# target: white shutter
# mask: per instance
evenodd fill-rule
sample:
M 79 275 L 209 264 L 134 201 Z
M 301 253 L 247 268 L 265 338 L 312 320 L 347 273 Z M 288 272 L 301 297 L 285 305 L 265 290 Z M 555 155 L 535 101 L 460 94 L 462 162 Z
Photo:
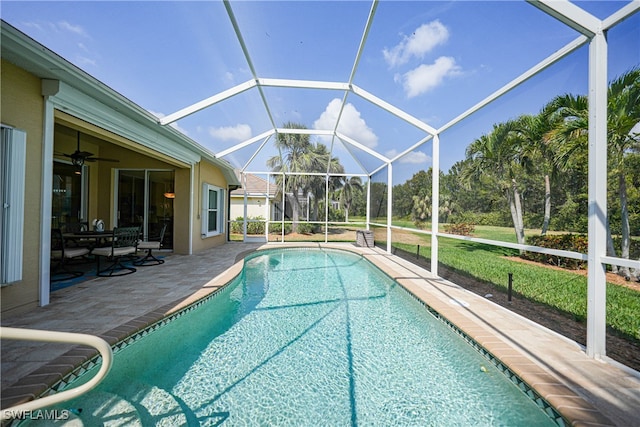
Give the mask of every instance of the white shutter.
M 1 127 L 0 166 L 0 193 L 2 205 L 0 212 L 0 284 L 7 284 L 22 280 L 24 223 L 25 174 L 26 166 L 26 132 L 8 127 Z

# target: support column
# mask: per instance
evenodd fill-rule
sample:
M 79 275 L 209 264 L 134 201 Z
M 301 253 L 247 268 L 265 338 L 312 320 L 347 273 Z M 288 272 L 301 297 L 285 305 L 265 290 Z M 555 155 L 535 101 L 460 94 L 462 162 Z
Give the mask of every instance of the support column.
M 434 277 L 438 277 L 438 252 L 439 248 L 438 243 L 439 217 L 439 135 L 435 134 L 433 138 L 432 143 L 432 208 L 431 259 L 431 272 Z
M 598 31 L 590 42 L 589 55 L 589 120 L 588 141 L 589 145 L 588 158 L 588 290 L 587 313 L 587 356 L 595 358 L 600 358 L 606 355 L 606 272 L 601 257 L 606 255 L 607 217 L 607 92 L 608 88 L 607 73 L 607 41 L 604 31 Z
M 328 173 L 325 177 L 325 243 L 329 242 L 328 241 L 328 226 L 329 204 L 329 177 Z M 309 221 L 309 216 L 307 218 Z
M 393 176 L 392 169 L 392 164 L 388 162 L 387 192 L 388 190 L 387 211 L 387 252 L 392 254 L 392 241 L 391 243 L 392 235 L 391 229 L 392 221 L 393 194 L 392 189 Z
M 246 173 L 242 172 L 241 177 L 243 190 L 243 241 L 246 242 L 247 240 L 247 220 L 248 208 L 247 181 Z
M 370 230 L 370 214 L 371 204 L 370 206 L 371 198 L 371 176 L 370 174 L 367 178 L 367 186 L 366 207 L 366 230 Z
M 45 82 L 51 81 L 43 81 L 44 109 L 43 123 L 42 160 L 41 220 L 40 223 L 40 247 L 41 249 L 39 267 L 40 272 L 39 295 L 39 306 L 47 306 L 50 302 L 50 268 L 51 234 L 52 198 L 54 135 L 54 103 L 49 99 L 50 94 L 45 92 Z

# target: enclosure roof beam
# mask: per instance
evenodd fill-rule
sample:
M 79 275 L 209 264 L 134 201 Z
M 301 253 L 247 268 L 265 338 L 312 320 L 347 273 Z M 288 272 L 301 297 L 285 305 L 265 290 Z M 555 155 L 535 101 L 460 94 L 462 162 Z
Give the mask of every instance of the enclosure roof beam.
M 218 152 L 216 156 L 217 158 L 223 157 L 236 151 L 252 144 L 262 139 L 268 138 L 275 133 L 275 130 L 271 129 L 261 134 L 251 138 L 243 142 L 237 144 L 225 150 Z
M 353 152 L 353 148 L 349 144 L 345 144 L 343 141 L 340 142 L 345 149 L 351 156 L 354 161 L 359 165 L 363 172 L 367 173 L 368 175 L 368 171 L 366 167 L 362 164 L 360 160 Z M 334 138 L 338 137 L 334 133 Z
M 377 168 L 372 171 L 369 176 L 371 177 L 372 176 L 389 165 L 390 164 L 382 164 Z
M 405 155 L 411 152 L 425 143 L 430 140 L 435 136 L 433 135 L 427 135 L 427 136 L 416 143 L 407 149 L 403 151 L 394 157 L 389 161 L 394 162 Z
M 167 125 L 194 113 L 241 93 L 256 86 L 255 80 L 250 80 L 219 93 L 169 115 L 159 119 L 158 122 L 162 125 Z
M 257 74 L 247 47 L 232 9 L 229 0 L 223 0 L 224 5 L 236 35 L 240 44 L 246 60 L 251 71 L 254 80 L 257 82 L 258 78 Z M 258 89 L 271 124 L 274 129 L 276 128 L 275 122 L 262 88 L 258 85 Z
M 633 0 L 633 2 L 627 4 L 607 18 L 603 20 L 602 25 L 602 30 L 607 30 L 611 28 L 640 10 L 640 0 Z
M 383 161 L 388 164 L 389 159 L 375 151 L 364 145 L 356 141 L 349 137 L 338 132 L 336 132 L 335 135 L 344 142 L 352 145 Z
M 377 8 L 378 4 L 378 0 L 374 0 L 372 3 L 365 27 L 359 46 L 356 56 L 349 79 L 349 84 L 352 84 L 362 55 L 373 21 Z
M 338 82 L 316 81 L 307 80 L 285 79 L 263 78 L 257 79 L 257 84 L 262 87 L 279 87 L 311 89 L 341 90 L 345 91 L 350 89 L 347 83 Z
M 401 119 L 432 135 L 438 133 L 435 129 L 422 121 L 414 117 L 400 109 L 392 105 L 361 88 L 355 85 L 352 85 L 351 90 L 357 95 L 361 97 L 396 116 Z
M 249 165 L 262 150 L 270 138 L 275 132 L 269 134 L 263 141 L 258 148 L 245 164 L 240 171 L 244 172 Z
M 329 136 L 333 135 L 333 131 L 329 130 L 305 129 L 280 128 L 278 128 L 274 131 L 281 134 L 289 134 L 312 135 L 320 135 Z
M 527 0 L 528 2 L 582 34 L 590 38 L 594 36 L 597 32 L 601 30 L 602 23 L 599 19 L 567 0 Z
M 551 65 L 555 63 L 580 47 L 587 43 L 589 39 L 586 36 L 582 35 L 566 45 L 562 48 L 540 62 L 513 80 L 484 99 L 438 129 L 437 134 L 441 133 L 495 100 Z
M 351 87 L 364 49 L 375 14 L 377 9 L 378 1 L 374 0 L 372 4 L 358 49 L 350 75 L 348 82 L 349 88 Z M 349 90 L 346 90 L 343 96 L 339 113 L 338 113 L 334 128 L 334 132 L 337 132 L 349 94 Z M 331 152 L 333 149 L 333 144 L 334 140 L 332 138 Z

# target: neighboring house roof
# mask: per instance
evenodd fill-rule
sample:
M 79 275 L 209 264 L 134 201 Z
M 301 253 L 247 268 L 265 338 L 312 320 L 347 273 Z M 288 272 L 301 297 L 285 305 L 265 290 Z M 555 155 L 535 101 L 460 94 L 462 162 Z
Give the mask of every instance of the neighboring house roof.
M 270 198 L 275 197 L 276 191 L 276 185 L 272 183 L 270 185 L 266 185 L 269 183 L 264 179 L 252 174 L 246 174 L 246 190 L 249 196 L 261 195 L 265 195 L 267 192 L 267 187 L 268 187 L 268 194 Z M 235 190 L 230 193 L 232 197 L 244 197 L 245 188 L 240 188 Z M 240 180 L 242 185 L 244 185 L 244 181 Z
M 5 20 L 0 20 L 1 40 L 1 57 L 8 61 L 42 79 L 58 81 L 64 86 L 79 92 L 114 111 L 114 120 L 100 123 L 101 126 L 136 143 L 188 164 L 193 164 L 201 160 L 209 162 L 220 168 L 230 186 L 236 186 L 240 184 L 232 166 L 225 160 L 217 158 L 214 153 L 171 126 L 162 126 L 156 116 L 114 90 L 9 24 Z

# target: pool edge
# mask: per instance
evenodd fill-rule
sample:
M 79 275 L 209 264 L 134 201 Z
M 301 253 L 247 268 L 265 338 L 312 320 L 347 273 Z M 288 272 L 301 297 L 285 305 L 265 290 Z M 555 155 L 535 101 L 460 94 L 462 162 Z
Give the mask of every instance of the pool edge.
M 438 308 L 434 301 L 422 287 L 416 286 L 415 281 L 423 281 L 431 286 L 435 282 L 446 283 L 444 279 L 434 279 L 429 272 L 411 264 L 410 269 L 398 259 L 388 262 L 395 257 L 379 249 L 356 247 L 351 244 L 295 243 L 265 245 L 238 255 L 234 264 L 226 270 L 212 279 L 191 295 L 150 311 L 103 334 L 99 335 L 113 346 L 135 340 L 136 334 L 148 334 L 155 324 L 166 323 L 166 319 L 202 303 L 230 283 L 241 273 L 245 258 L 252 253 L 268 249 L 295 248 L 328 248 L 348 251 L 361 255 L 397 282 L 412 295 L 456 327 L 504 364 L 545 400 L 571 425 L 615 425 L 610 419 L 556 376 L 549 372 L 501 338 L 474 323 L 455 321 L 456 312 L 445 306 Z M 83 348 L 74 348 L 24 378 L 21 401 L 25 401 L 54 392 L 89 369 L 97 363 L 96 352 Z M 493 304 L 477 295 L 467 293 L 471 296 Z M 457 285 L 448 282 L 447 286 L 453 286 L 465 291 Z

